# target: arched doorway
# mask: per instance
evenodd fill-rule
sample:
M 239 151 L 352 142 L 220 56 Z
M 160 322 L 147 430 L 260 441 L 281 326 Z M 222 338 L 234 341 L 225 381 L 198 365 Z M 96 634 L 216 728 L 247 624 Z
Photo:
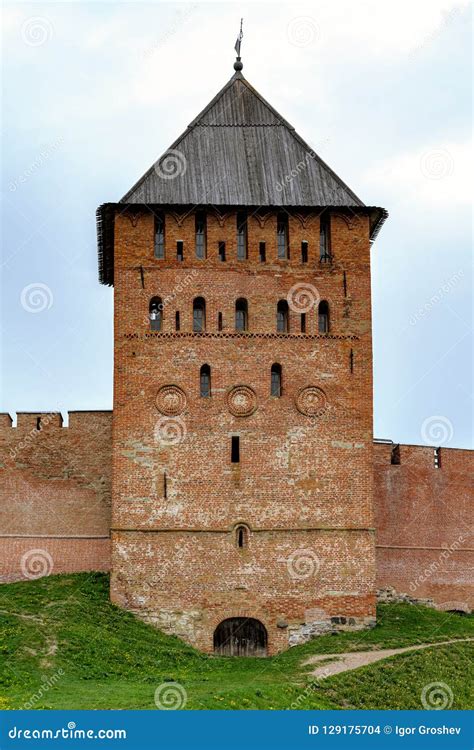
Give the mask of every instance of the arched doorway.
M 251 618 L 230 618 L 223 621 L 219 624 L 214 633 L 214 652 L 219 655 L 228 656 L 255 656 L 259 657 L 267 655 L 267 632 L 265 626 L 258 620 Z

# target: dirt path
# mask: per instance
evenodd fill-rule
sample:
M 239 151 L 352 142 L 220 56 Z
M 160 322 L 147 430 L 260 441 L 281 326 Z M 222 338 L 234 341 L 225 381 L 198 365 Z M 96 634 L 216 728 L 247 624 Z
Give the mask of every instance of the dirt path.
M 443 642 L 423 644 L 419 645 L 400 648 L 370 651 L 349 652 L 337 654 L 322 654 L 311 657 L 303 663 L 307 664 L 311 664 L 331 659 L 330 663 L 322 665 L 318 667 L 310 673 L 319 679 L 323 679 L 339 673 L 352 670 L 404 652 L 414 651 L 432 647 L 436 647 L 459 642 L 474 641 L 474 638 L 466 638 L 462 639 L 454 639 Z

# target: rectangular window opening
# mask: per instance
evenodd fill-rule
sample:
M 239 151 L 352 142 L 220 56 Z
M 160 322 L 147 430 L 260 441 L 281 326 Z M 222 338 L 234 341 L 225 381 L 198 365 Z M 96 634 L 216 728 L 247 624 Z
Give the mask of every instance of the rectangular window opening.
M 167 476 L 165 471 L 163 474 L 163 495 L 166 500 L 167 498 Z
M 246 213 L 240 212 L 237 215 L 237 260 L 247 260 L 247 217 Z
M 440 469 L 441 467 L 441 450 L 439 447 L 434 449 L 434 468 L 436 469 Z
M 306 241 L 302 241 L 301 246 L 301 261 L 303 264 L 308 263 L 308 242 Z
M 205 259 L 206 255 L 206 214 L 203 212 L 197 212 L 195 218 L 195 245 L 196 257 L 200 259 Z
M 219 241 L 218 246 L 218 251 L 219 259 L 222 263 L 226 261 L 226 243 L 223 241 Z
M 240 463 L 240 436 L 231 436 L 231 463 Z
M 330 235 L 330 219 L 328 213 L 320 215 L 320 263 L 331 263 Z
M 160 259 L 164 259 L 165 255 L 165 248 L 164 244 L 165 240 L 165 227 L 164 218 L 161 216 L 155 216 L 155 235 L 154 250 L 155 258 Z
M 301 333 L 306 333 L 306 313 L 301 313 Z
M 184 261 L 184 242 L 182 241 L 177 241 L 177 247 L 176 245 L 177 255 L 177 260 L 181 262 Z
M 176 331 L 179 331 L 180 329 L 180 312 L 178 311 L 176 311 L 175 316 L 175 327 Z
M 266 261 L 266 243 L 262 240 L 259 244 L 259 259 L 261 263 L 267 262 Z
M 277 251 L 278 259 L 289 259 L 288 234 L 288 216 L 285 214 L 279 214 L 277 220 Z
M 222 312 L 218 312 L 218 331 L 222 331 L 223 327 L 223 319 Z

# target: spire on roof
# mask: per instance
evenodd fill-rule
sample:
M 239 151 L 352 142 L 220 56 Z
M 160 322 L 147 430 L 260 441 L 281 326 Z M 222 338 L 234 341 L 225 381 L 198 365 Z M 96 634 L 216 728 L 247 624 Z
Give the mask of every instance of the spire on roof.
M 237 54 L 236 60 L 234 63 L 234 71 L 240 72 L 243 68 L 243 64 L 241 61 L 240 53 L 241 45 L 241 41 L 243 37 L 242 25 L 243 23 L 243 18 L 241 18 L 240 31 L 236 41 L 235 47 L 234 48 Z

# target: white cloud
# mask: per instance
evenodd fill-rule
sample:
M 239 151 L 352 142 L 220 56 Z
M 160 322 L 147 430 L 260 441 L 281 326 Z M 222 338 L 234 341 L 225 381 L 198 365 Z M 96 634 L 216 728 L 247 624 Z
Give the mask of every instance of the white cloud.
M 390 198 L 398 203 L 415 205 L 421 207 L 442 208 L 447 211 L 470 205 L 472 192 L 472 168 L 473 154 L 471 141 L 454 143 L 432 143 L 410 152 L 398 154 L 379 164 L 365 173 L 364 180 L 369 190 L 374 194 L 383 192 L 388 202 Z

